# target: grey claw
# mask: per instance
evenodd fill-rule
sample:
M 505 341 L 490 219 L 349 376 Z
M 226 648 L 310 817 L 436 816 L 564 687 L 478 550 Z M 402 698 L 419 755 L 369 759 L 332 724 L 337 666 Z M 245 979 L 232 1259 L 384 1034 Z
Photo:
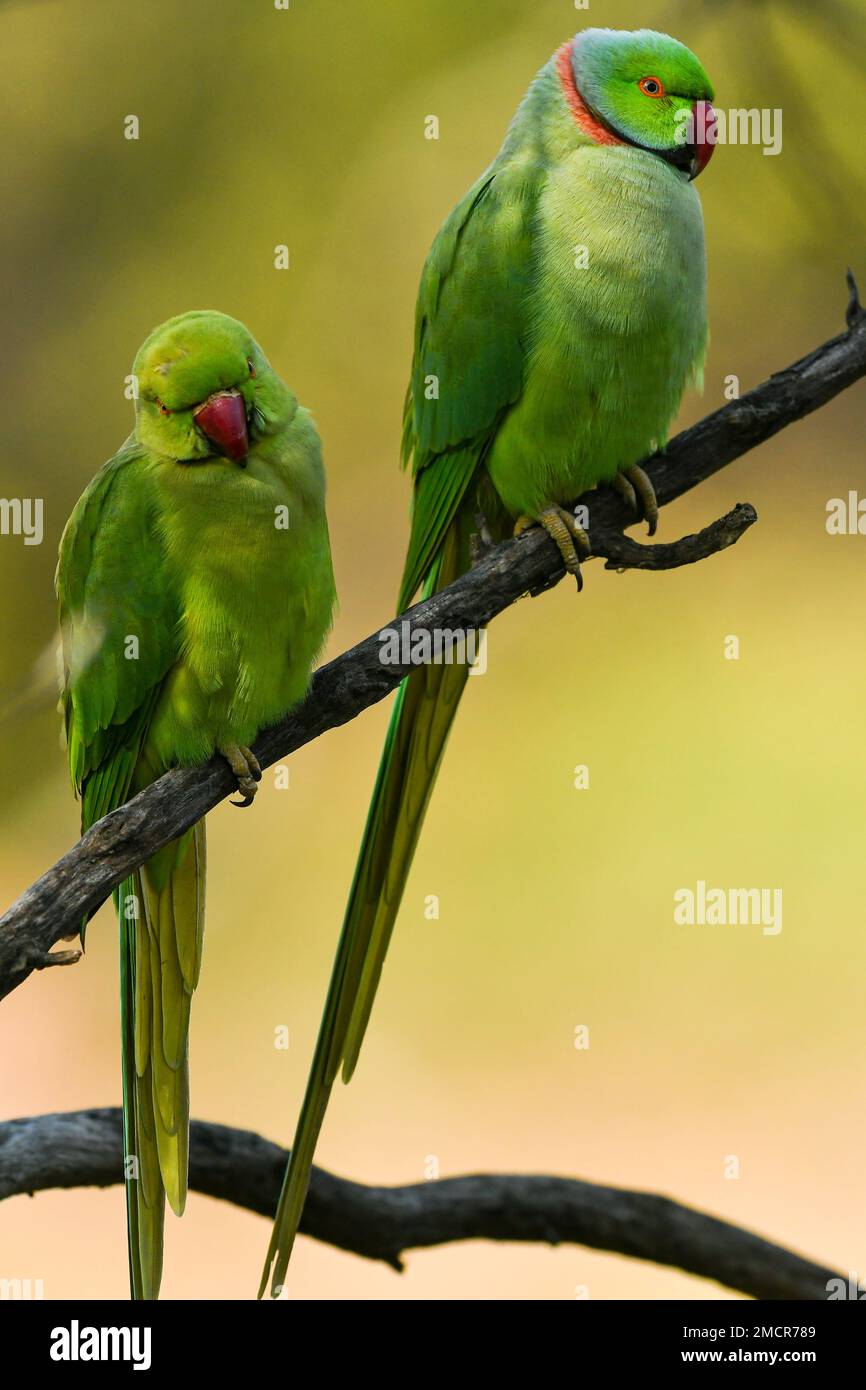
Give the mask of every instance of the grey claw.
M 257 791 L 257 782 L 250 777 L 243 777 L 238 779 L 238 791 L 243 794 L 243 799 L 230 801 L 231 805 L 242 808 L 250 806 L 253 802 Z

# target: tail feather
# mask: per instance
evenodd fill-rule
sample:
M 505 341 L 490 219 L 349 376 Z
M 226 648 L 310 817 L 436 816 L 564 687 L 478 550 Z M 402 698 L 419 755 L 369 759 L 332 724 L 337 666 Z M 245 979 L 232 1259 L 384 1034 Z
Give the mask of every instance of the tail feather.
M 165 1197 L 179 1216 L 183 1211 L 187 1189 L 189 1111 L 188 1070 L 188 1032 L 191 997 L 200 969 L 204 905 L 205 833 L 202 821 L 186 836 L 160 852 L 120 888 L 117 897 L 121 943 L 121 993 L 125 1155 L 131 1291 L 133 1298 L 156 1299 L 161 1277 Z
M 466 665 L 424 667 L 408 679 L 401 692 L 404 697 L 394 727 L 393 747 L 384 754 L 381 798 L 374 798 L 375 819 L 369 832 L 390 854 L 379 882 L 367 874 L 356 895 L 351 894 L 348 911 L 364 924 L 358 937 L 368 937 L 342 1050 L 342 1076 L 346 1084 L 353 1075 L 364 1038 L 400 903 L 448 736 L 468 675 Z M 361 864 L 366 869 L 364 851 L 368 837 L 365 833 Z
M 192 835 L 192 852 L 195 862 L 195 872 L 173 875 L 171 879 L 171 890 L 174 921 L 182 926 L 176 930 L 176 949 L 185 987 L 191 994 L 197 986 L 200 974 L 203 939 L 204 917 L 204 900 L 206 877 L 206 846 L 204 825 L 203 821 L 195 826 Z M 197 925 L 194 931 L 184 929 L 183 924 L 193 922 Z
M 116 897 L 119 918 L 123 1095 L 124 1170 L 127 1202 L 128 1250 L 131 1297 L 137 1300 L 157 1298 L 162 1273 L 164 1200 L 155 1143 L 149 1077 L 148 1042 L 136 1016 L 135 1002 L 137 990 L 145 988 L 139 962 L 148 959 L 148 952 L 140 949 L 140 935 L 136 918 L 142 901 L 140 877 L 138 872 L 119 886 Z
M 387 949 L 442 754 L 469 673 L 466 664 L 440 664 L 417 669 L 402 683 L 394 708 L 377 777 L 324 1010 L 312 1066 L 277 1211 L 259 1293 L 262 1298 L 270 1279 L 273 1296 L 281 1292 L 307 1192 L 315 1148 L 334 1080 L 342 1064 L 344 1081 L 352 1075 L 373 1005 Z M 422 594 L 424 598 L 448 584 L 469 566 L 466 515 L 459 515 L 453 522 Z

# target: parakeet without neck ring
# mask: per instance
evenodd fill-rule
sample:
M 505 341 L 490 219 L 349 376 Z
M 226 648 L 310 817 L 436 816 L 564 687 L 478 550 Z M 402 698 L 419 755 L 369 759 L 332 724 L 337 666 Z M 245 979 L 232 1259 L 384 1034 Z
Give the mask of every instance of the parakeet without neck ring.
M 436 237 L 423 271 L 416 311 L 414 356 L 405 406 L 403 456 L 414 475 L 413 522 L 398 607 L 444 587 L 470 566 L 470 539 L 481 513 L 494 540 L 541 523 L 558 547 L 565 567 L 576 574 L 589 541 L 569 508 L 574 499 L 597 484 L 610 483 L 656 527 L 656 498 L 639 462 L 664 442 L 684 390 L 701 372 L 707 338 L 704 241 L 700 205 L 693 182 L 713 151 L 712 85 L 696 56 L 664 33 L 587 29 L 559 49 L 534 79 L 492 164 L 456 206 Z M 316 1141 L 337 1071 L 348 1080 L 354 1070 L 433 783 L 466 679 L 466 666 L 442 664 L 418 669 L 405 680 L 398 694 L 370 807 L 312 1067 L 260 1289 L 282 1287 L 307 1188 Z
M 278 719 L 305 696 L 312 667 L 331 623 L 334 598 L 320 443 L 310 415 L 281 381 L 243 324 L 210 310 L 175 317 L 150 333 L 133 363 L 137 392 L 135 431 L 92 481 L 76 506 L 62 536 L 57 576 L 63 655 L 62 701 L 73 785 L 81 797 L 83 830 L 172 767 L 200 763 L 218 751 L 228 758 L 247 806 L 262 774 L 249 746 L 260 728 Z M 205 879 L 204 821 L 158 852 L 115 891 L 120 937 L 124 1136 L 131 1292 L 134 1298 L 156 1298 L 161 1278 L 165 1196 L 179 1215 L 186 1198 L 189 1111 L 188 1040 L 190 1005 L 201 965 Z

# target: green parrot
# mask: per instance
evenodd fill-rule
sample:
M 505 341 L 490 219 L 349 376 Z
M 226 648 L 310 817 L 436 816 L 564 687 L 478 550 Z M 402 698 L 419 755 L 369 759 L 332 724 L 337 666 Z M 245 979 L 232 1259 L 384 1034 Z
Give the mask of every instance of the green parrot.
M 598 483 L 612 484 L 655 530 L 657 507 L 651 484 L 638 462 L 663 444 L 687 384 L 700 379 L 707 340 L 704 239 L 700 203 L 692 181 L 710 159 L 714 134 L 711 83 L 697 58 L 677 40 L 658 32 L 588 29 L 560 48 L 534 79 L 491 166 L 459 202 L 436 237 L 423 271 L 416 313 L 414 356 L 404 415 L 403 462 L 412 464 L 414 487 L 411 533 L 398 609 L 447 585 L 470 566 L 470 541 L 481 515 L 493 540 L 540 523 L 558 546 L 565 568 L 577 575 L 590 543 L 568 504 Z M 403 682 L 396 701 L 374 790 L 314 1057 L 260 1289 L 281 1290 L 305 1198 L 316 1142 L 337 1071 L 348 1081 L 355 1067 L 431 790 L 467 675 L 466 663 L 420 667 Z
M 88 486 L 63 531 L 57 573 L 63 661 L 62 703 L 73 787 L 81 797 L 83 830 L 174 766 L 199 764 L 218 751 L 228 760 L 243 797 L 236 805 L 250 805 L 262 772 L 249 746 L 260 728 L 275 721 L 303 698 L 332 618 L 335 596 L 325 509 L 325 481 L 317 428 L 242 324 L 218 312 L 198 311 L 175 317 L 151 332 L 135 358 L 136 419 L 134 432 Z M 187 1190 L 189 1108 L 188 1037 L 190 1006 L 201 964 L 205 886 L 205 829 L 203 820 L 126 879 L 114 894 L 119 919 L 124 1136 L 130 1278 L 132 1298 L 157 1298 L 161 1278 L 165 1197 L 180 1216 Z

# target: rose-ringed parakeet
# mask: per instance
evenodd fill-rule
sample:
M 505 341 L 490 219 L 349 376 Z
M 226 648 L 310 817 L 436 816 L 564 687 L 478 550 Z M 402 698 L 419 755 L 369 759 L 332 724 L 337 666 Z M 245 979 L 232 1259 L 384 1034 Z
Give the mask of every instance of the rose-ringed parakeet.
M 663 442 L 687 384 L 700 375 L 707 340 L 704 243 L 700 203 L 692 182 L 712 154 L 712 87 L 700 63 L 684 45 L 661 33 L 588 29 L 558 50 L 535 78 L 512 123 L 499 155 L 452 212 L 433 243 L 421 280 L 416 316 L 414 357 L 405 408 L 403 453 L 414 474 L 413 522 L 398 608 L 447 585 L 470 565 L 470 539 L 481 513 L 494 539 L 540 522 L 557 545 L 566 568 L 579 576 L 579 557 L 589 544 L 568 504 L 599 482 L 614 485 L 655 529 L 657 510 L 652 488 L 638 463 Z M 315 1145 L 337 1071 L 348 1081 L 356 1063 L 429 796 L 466 678 L 467 666 L 441 664 L 418 669 L 405 680 L 398 694 L 373 795 L 311 1071 L 260 1290 L 281 1288 L 303 1204 Z
M 57 575 L 64 667 L 62 699 L 73 785 L 81 797 L 83 830 L 173 766 L 199 764 L 219 750 L 235 772 L 244 805 L 251 803 L 261 772 L 249 746 L 260 728 L 276 720 L 305 696 L 312 666 L 330 626 L 335 596 L 324 502 L 325 481 L 316 427 L 241 323 L 217 312 L 191 312 L 169 320 L 150 334 L 133 363 L 137 392 L 135 431 L 92 481 L 76 506 L 62 537 Z M 187 1042 L 191 999 L 200 971 L 205 889 L 204 821 L 154 855 L 114 892 L 119 916 L 124 1133 L 131 1296 L 155 1299 L 161 1278 L 165 1196 L 179 1216 L 186 1198 L 189 1111 Z

